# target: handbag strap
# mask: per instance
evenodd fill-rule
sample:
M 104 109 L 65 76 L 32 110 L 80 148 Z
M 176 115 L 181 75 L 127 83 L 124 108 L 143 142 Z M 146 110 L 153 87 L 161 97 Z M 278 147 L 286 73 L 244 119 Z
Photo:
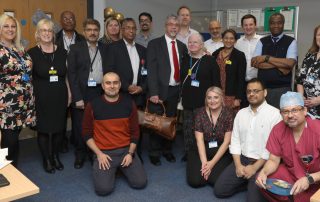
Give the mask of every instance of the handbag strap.
M 164 102 L 158 102 L 162 107 L 164 112 L 163 112 L 162 116 L 165 117 L 166 117 L 166 109 L 163 103 Z M 147 101 L 145 111 L 147 113 L 149 113 L 148 108 L 150 99 L 147 99 Z

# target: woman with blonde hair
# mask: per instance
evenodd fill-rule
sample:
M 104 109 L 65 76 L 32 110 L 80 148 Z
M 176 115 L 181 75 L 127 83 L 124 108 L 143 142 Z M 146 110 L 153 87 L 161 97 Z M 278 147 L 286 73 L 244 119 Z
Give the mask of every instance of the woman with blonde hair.
M 208 183 L 213 186 L 221 172 L 232 162 L 232 157 L 228 151 L 228 148 L 230 143 L 234 117 L 234 111 L 224 105 L 224 95 L 221 88 L 213 86 L 206 91 L 205 102 L 205 107 L 200 108 L 195 118 L 195 123 L 194 127 L 197 146 L 198 147 L 188 152 L 187 171 L 187 181 L 190 186 L 195 188 L 204 186 Z
M 119 20 L 114 17 L 110 17 L 106 19 L 105 24 L 105 33 L 103 37 L 99 39 L 99 41 L 106 44 L 110 44 L 111 43 L 117 41 L 121 39 L 120 29 L 121 25 Z
M 1 148 L 8 148 L 8 154 L 7 159 L 12 160 L 13 165 L 17 167 L 19 152 L 19 143 L 18 139 L 22 128 L 26 126 L 33 126 L 35 121 L 34 106 L 33 87 L 31 82 L 32 80 L 32 62 L 30 56 L 25 52 L 23 47 L 20 42 L 21 36 L 21 31 L 19 23 L 14 17 L 3 14 L 0 17 L 0 128 L 2 137 L 1 140 Z
M 33 79 L 37 119 L 38 144 L 43 158 L 43 166 L 45 171 L 49 173 L 53 173 L 57 170 L 63 170 L 64 167 L 59 158 L 58 148 L 61 145 L 63 132 L 65 127 L 68 102 L 68 92 L 66 76 L 67 72 L 66 63 L 67 51 L 62 47 L 57 47 L 54 43 L 55 35 L 53 29 L 54 25 L 52 21 L 47 19 L 41 19 L 37 25 L 35 35 L 37 45 L 28 51 L 33 61 Z

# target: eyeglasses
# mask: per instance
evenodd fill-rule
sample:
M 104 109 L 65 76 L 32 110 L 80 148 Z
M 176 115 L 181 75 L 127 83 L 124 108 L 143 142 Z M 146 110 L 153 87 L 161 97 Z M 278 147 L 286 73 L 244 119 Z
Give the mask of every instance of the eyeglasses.
M 99 29 L 85 29 L 86 32 L 99 32 Z
M 74 18 L 71 18 L 63 17 L 63 21 L 66 22 L 70 21 L 71 22 L 75 21 L 74 20 Z
M 139 23 L 149 23 L 152 22 L 148 19 L 141 19 L 140 18 Z
M 281 110 L 281 114 L 285 116 L 289 115 L 291 112 L 293 115 L 297 115 L 298 113 L 299 112 L 305 109 L 303 108 L 305 107 L 301 107 L 299 108 L 294 108 L 290 110 Z
M 263 89 L 254 89 L 252 90 L 246 90 L 246 92 L 248 95 L 252 93 L 252 94 L 256 95 L 257 94 L 261 91 L 263 91 Z

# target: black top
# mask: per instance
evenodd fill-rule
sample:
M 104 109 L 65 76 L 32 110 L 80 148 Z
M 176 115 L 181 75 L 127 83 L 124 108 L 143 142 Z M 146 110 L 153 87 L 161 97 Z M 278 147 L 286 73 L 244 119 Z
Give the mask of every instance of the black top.
M 285 35 L 283 35 L 283 36 L 280 40 L 275 43 L 272 40 L 271 35 L 270 35 L 260 39 L 261 42 L 263 46 L 262 47 L 262 55 L 269 55 L 278 58 L 286 58 L 287 52 L 290 45 L 294 39 L 295 38 Z M 283 74 L 279 69 L 275 68 L 270 68 L 272 69 L 258 69 L 258 78 L 262 80 L 268 89 L 269 88 L 273 88 L 290 87 L 291 84 L 292 72 L 286 75 Z
M 230 63 L 226 65 L 225 69 L 226 73 L 226 80 L 225 95 L 228 96 L 235 96 L 236 99 L 239 99 L 244 100 L 245 98 L 246 82 L 245 84 L 246 66 L 246 58 L 244 53 L 235 48 L 233 48 L 229 58 Z M 222 51 L 224 47 L 221 47 L 212 54 L 216 61 L 220 51 Z
M 37 121 L 37 131 L 45 133 L 51 133 L 60 132 L 65 129 L 66 117 L 67 101 L 68 97 L 67 91 L 66 80 L 65 82 L 67 72 L 66 63 L 67 52 L 64 48 L 58 46 L 57 50 L 53 53 L 48 53 L 42 52 L 38 46 L 34 46 L 36 47 L 31 48 L 28 52 L 32 59 L 33 63 L 33 80 L 35 100 Z M 52 70 L 51 67 L 55 67 L 52 69 L 57 72 L 58 78 L 58 82 L 50 82 L 50 76 L 49 71 Z
M 212 56 L 204 55 L 201 59 L 193 58 L 190 67 L 190 57 L 189 55 L 183 59 L 182 62 L 180 71 L 182 88 L 182 104 L 185 109 L 190 109 L 190 110 L 205 106 L 205 94 L 207 89 L 212 86 L 216 86 L 221 87 L 220 80 L 220 75 L 219 68 L 216 62 Z M 192 80 L 197 80 L 199 83 L 199 87 L 191 86 L 192 76 L 188 76 L 186 80 L 185 79 L 188 74 L 188 72 L 192 67 L 196 62 L 196 64 L 192 70 L 192 74 L 197 76 Z M 184 79 L 186 81 L 183 83 Z

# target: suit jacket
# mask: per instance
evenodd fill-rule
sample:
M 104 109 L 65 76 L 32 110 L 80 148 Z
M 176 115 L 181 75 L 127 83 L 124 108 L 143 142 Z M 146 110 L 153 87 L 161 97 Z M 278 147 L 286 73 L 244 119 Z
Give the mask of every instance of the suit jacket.
M 128 87 L 132 84 L 133 80 L 133 72 L 131 63 L 128 51 L 124 40 L 123 39 L 112 43 L 108 45 L 107 54 L 107 70 L 116 72 L 120 76 L 121 84 L 121 90 L 126 93 L 128 93 Z M 145 99 L 145 95 L 147 88 L 147 75 L 141 75 L 142 62 L 140 61 L 144 60 L 144 68 L 147 68 L 146 61 L 146 48 L 136 43 L 135 44 L 139 57 L 139 68 L 138 73 L 137 86 L 142 87 L 142 94 L 132 96 L 136 102 L 137 106 L 143 106 Z
M 76 102 L 84 99 L 86 91 L 90 69 L 91 61 L 87 41 L 82 41 L 78 43 L 71 45 L 69 54 L 67 58 L 68 66 L 68 77 L 71 91 L 72 95 L 72 102 Z M 98 48 L 101 56 L 102 62 L 103 74 L 107 72 L 106 68 L 106 50 L 107 48 L 105 44 L 98 42 Z
M 61 29 L 56 35 L 55 44 L 58 46 L 64 47 L 63 31 L 63 29 Z M 78 43 L 82 41 L 86 41 L 86 39 L 82 35 L 75 31 L 75 43 Z
M 149 96 L 153 96 L 158 95 L 161 100 L 165 101 L 167 98 L 169 83 L 170 79 L 171 69 L 170 60 L 166 41 L 165 36 L 160 37 L 150 41 L 147 48 L 148 73 L 148 84 Z M 183 58 L 187 56 L 188 53 L 187 48 L 183 43 L 176 39 L 178 49 L 177 51 L 179 55 L 179 64 L 181 65 Z
M 242 102 L 245 98 L 246 84 L 245 80 L 246 70 L 246 58 L 244 53 L 235 48 L 234 47 L 230 55 L 229 59 L 231 62 L 231 64 L 226 64 L 225 70 L 226 72 L 225 91 L 225 95 L 230 96 L 235 96 L 237 100 L 238 99 L 242 100 Z M 212 54 L 215 60 L 216 60 L 220 52 L 221 51 L 222 51 L 224 47 L 221 47 Z

